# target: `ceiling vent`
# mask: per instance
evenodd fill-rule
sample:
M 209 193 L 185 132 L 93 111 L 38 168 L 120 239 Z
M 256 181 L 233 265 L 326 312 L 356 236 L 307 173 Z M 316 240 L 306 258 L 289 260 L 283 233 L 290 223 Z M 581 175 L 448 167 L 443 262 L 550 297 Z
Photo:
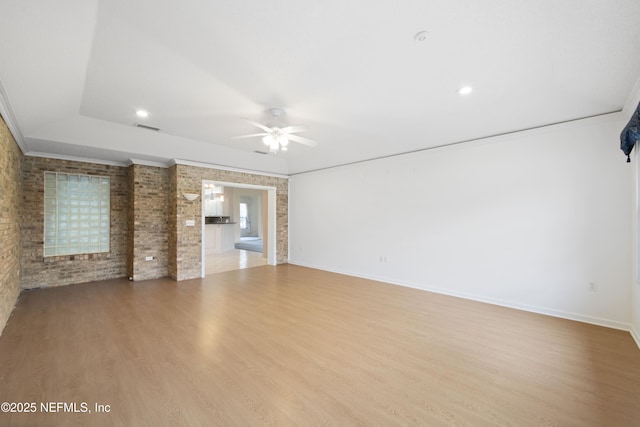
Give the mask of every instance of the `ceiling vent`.
M 159 131 L 160 129 L 158 128 L 146 125 L 137 123 L 134 123 L 134 126 L 137 127 L 149 130 L 155 131 Z

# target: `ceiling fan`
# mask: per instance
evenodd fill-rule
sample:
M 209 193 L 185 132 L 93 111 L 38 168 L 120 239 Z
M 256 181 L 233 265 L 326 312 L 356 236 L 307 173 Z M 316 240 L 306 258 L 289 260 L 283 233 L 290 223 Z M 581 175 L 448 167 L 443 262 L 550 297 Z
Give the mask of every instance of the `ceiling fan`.
M 284 111 L 279 108 L 271 108 L 269 111 L 273 118 L 273 122 L 265 125 L 251 121 L 247 119 L 242 119 L 264 131 L 264 132 L 234 137 L 231 139 L 241 139 L 262 136 L 263 143 L 269 147 L 269 152 L 274 153 L 281 151 L 287 151 L 289 142 L 294 141 L 314 148 L 318 144 L 314 141 L 294 134 L 306 130 L 305 126 L 301 125 L 295 125 L 287 126 L 279 122 L 279 118 L 284 115 Z

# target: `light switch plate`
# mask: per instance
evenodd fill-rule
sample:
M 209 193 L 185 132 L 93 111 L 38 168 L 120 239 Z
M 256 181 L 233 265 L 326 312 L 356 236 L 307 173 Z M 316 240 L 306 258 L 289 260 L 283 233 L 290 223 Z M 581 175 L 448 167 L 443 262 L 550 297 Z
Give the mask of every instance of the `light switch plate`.
M 186 226 L 195 226 L 195 220 L 186 220 Z

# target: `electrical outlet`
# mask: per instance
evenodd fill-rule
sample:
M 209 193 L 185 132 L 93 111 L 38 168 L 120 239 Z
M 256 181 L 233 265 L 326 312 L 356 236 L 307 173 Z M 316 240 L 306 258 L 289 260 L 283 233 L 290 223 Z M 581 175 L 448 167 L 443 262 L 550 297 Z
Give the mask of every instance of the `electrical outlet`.
M 597 292 L 597 284 L 594 282 L 589 282 L 588 286 L 588 290 L 592 292 Z
M 150 261 L 154 259 L 154 257 L 152 256 L 146 256 L 145 259 L 146 261 Z

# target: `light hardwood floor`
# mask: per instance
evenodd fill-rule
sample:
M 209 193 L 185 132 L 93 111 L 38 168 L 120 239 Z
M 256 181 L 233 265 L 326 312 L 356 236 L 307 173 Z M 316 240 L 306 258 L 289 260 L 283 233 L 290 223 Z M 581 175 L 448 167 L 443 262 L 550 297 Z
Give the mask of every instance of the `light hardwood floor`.
M 205 255 L 205 275 L 247 268 L 250 268 L 267 264 L 267 260 L 262 253 L 238 249 L 234 249 L 218 254 Z
M 215 274 L 204 279 L 176 283 L 168 279 L 139 282 L 116 280 L 24 292 L 0 340 L 0 402 L 86 402 L 93 411 L 95 403 L 110 405 L 110 413 L 0 413 L 0 425 L 247 426 L 261 425 L 332 426 L 418 425 L 427 426 L 640 426 L 640 351 L 628 332 L 619 331 L 291 265 L 258 267 Z

